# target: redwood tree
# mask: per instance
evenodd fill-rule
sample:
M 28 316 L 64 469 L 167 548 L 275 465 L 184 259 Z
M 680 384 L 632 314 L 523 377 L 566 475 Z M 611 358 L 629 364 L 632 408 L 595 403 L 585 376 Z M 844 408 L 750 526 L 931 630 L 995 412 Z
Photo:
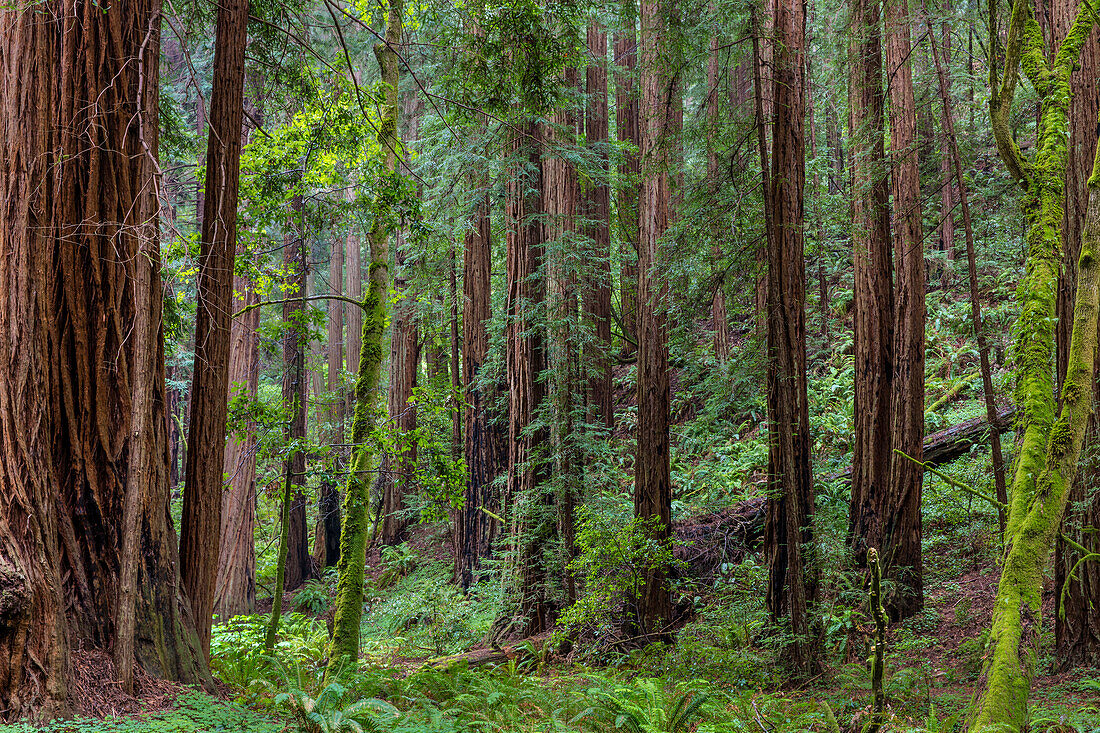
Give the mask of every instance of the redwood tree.
M 1085 437 L 1086 455 L 1068 499 L 1069 508 L 1055 547 L 1055 650 L 1058 668 L 1064 670 L 1076 665 L 1084 666 L 1100 664 L 1100 615 L 1095 611 L 1100 602 L 1100 562 L 1082 561 L 1082 547 L 1092 553 L 1100 551 L 1100 466 L 1093 455 L 1100 435 L 1100 421 L 1093 412 Z M 1067 152 L 1062 234 L 1062 257 L 1057 300 L 1056 369 L 1059 386 L 1065 381 L 1074 316 L 1073 301 L 1089 196 L 1087 183 L 1098 138 L 1097 121 L 1100 110 L 1100 92 L 1095 81 L 1100 68 L 1100 30 L 1093 28 L 1082 48 L 1080 63 L 1070 76 L 1072 95 L 1069 111 L 1069 146 Z M 1066 0 L 1053 0 L 1052 27 L 1055 40 L 1061 41 L 1070 29 L 1076 4 Z M 1100 398 L 1100 381 L 1093 380 L 1094 394 Z
M 674 0 L 641 0 L 640 51 L 641 191 L 639 207 L 638 288 L 637 448 L 635 458 L 634 517 L 646 521 L 650 538 L 657 543 L 667 543 L 671 529 L 671 488 L 669 454 L 669 413 L 668 334 L 666 304 L 668 295 L 666 275 L 661 269 L 660 244 L 669 224 L 671 195 L 670 150 L 679 134 L 679 113 L 672 107 L 680 103 L 677 74 L 670 48 L 669 19 L 675 8 Z M 672 618 L 666 568 L 658 565 L 646 568 L 634 611 L 638 631 L 643 634 L 655 633 Z
M 773 620 L 788 619 L 793 636 L 785 651 L 788 662 L 799 675 L 810 675 L 818 664 L 812 608 L 816 598 L 817 572 L 812 553 L 814 501 L 810 461 L 810 434 L 806 374 L 805 291 L 803 220 L 803 192 L 805 181 L 805 145 L 803 125 L 805 109 L 805 0 L 775 3 L 774 110 L 772 148 L 774 152 L 770 202 L 773 208 L 773 235 L 768 243 L 767 294 L 767 350 L 768 470 L 769 494 L 765 533 L 765 551 L 768 567 L 767 606 Z
M 894 580 L 897 590 L 887 601 L 887 609 L 893 618 L 906 618 L 923 609 L 921 497 L 923 468 L 915 463 L 923 458 L 925 374 L 925 272 L 920 181 L 917 150 L 917 124 L 911 66 L 910 16 L 907 0 L 886 0 L 886 68 L 890 103 L 891 177 L 893 203 L 895 280 L 894 374 L 890 430 L 892 446 L 888 496 L 864 539 L 868 547 L 876 547 L 886 562 L 885 575 Z
M 512 149 L 515 159 L 506 199 L 507 253 L 507 353 L 506 366 L 509 397 L 507 484 L 504 506 L 513 522 L 512 541 L 517 562 L 519 615 L 524 636 L 547 631 L 553 623 L 551 602 L 547 595 L 544 547 L 552 532 L 552 497 L 548 490 L 549 465 L 542 451 L 549 439 L 548 430 L 536 420 L 546 398 L 546 387 L 541 377 L 547 363 L 544 332 L 535 319 L 546 301 L 544 232 L 542 218 L 542 188 L 541 153 L 543 130 L 539 121 L 525 120 L 512 135 Z
M 193 607 L 198 635 L 204 651 L 209 652 L 209 638 L 218 566 L 229 376 L 230 330 L 244 86 L 244 57 L 247 38 L 248 0 L 232 0 L 218 4 L 205 183 L 198 264 L 195 351 L 180 546 L 180 568 L 184 586 Z
M 462 369 L 462 384 L 465 397 L 463 435 L 467 474 L 463 504 L 456 516 L 456 579 L 465 590 L 476 580 L 482 559 L 489 556 L 499 529 L 495 516 L 499 516 L 500 502 L 494 483 L 498 470 L 499 440 L 489 412 L 491 400 L 480 374 L 489 352 L 487 328 L 491 313 L 491 241 L 490 202 L 487 179 L 481 179 L 465 238 L 463 266 Z
M 637 72 L 638 62 L 637 0 L 625 0 L 621 5 L 620 25 L 615 33 L 614 46 L 616 105 L 616 136 L 619 141 L 628 145 L 622 154 L 619 170 L 620 181 L 617 190 L 616 220 L 621 244 L 620 255 L 620 311 L 625 353 L 634 353 L 637 340 L 637 261 L 639 226 L 638 211 L 639 193 L 638 180 L 641 137 Z
M 156 164 L 158 107 L 159 2 L 137 0 L 125 3 L 53 2 L 0 12 L 0 189 L 3 193 L 0 238 L 6 248 L 0 267 L 5 296 L 0 312 L 0 436 L 0 482 L 5 507 L 0 514 L 0 704 L 4 717 L 50 717 L 70 711 L 71 649 L 108 649 L 118 641 L 116 621 L 132 612 L 133 657 L 148 674 L 190 682 L 211 682 L 177 572 L 176 538 L 170 516 L 161 294 L 157 250 Z

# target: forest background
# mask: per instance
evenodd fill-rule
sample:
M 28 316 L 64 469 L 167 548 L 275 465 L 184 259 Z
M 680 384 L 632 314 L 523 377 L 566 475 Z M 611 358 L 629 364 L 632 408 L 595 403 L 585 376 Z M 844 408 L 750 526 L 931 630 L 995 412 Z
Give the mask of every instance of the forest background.
M 1095 730 L 1100 648 L 1100 493 L 1096 480 L 1097 219 L 1098 33 L 1093 8 L 1075 3 L 747 2 L 499 2 L 403 4 L 141 0 L 116 6 L 72 0 L 16 4 L 0 10 L 3 279 L 0 460 L 0 707 L 15 729 L 128 730 L 127 726 L 328 730 L 881 730 Z

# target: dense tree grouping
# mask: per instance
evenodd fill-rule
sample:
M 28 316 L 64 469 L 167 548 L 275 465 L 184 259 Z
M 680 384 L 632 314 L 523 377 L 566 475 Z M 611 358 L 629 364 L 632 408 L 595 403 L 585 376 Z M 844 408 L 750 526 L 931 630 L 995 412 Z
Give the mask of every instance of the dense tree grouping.
M 441 607 L 477 603 L 487 610 L 482 647 L 535 638 L 564 660 L 675 648 L 732 586 L 749 587 L 759 622 L 741 634 L 783 671 L 779 686 L 815 684 L 844 663 L 872 659 L 870 729 L 887 726 L 883 668 L 888 632 L 927 615 L 943 585 L 937 481 L 991 537 L 986 566 L 997 578 L 965 729 L 1025 729 L 1031 688 L 1049 650 L 1060 672 L 1100 664 L 1100 492 L 1096 462 L 1100 198 L 1100 17 L 1090 3 L 1071 0 L 954 3 L 950 0 L 487 0 L 427 3 L 249 0 L 43 0 L 0 8 L 0 331 L 0 717 L 41 721 L 79 709 L 70 687 L 83 652 L 110 653 L 117 683 L 132 696 L 139 676 L 215 688 L 219 626 L 263 612 L 265 659 L 277 659 L 294 593 L 315 584 L 331 605 L 319 667 L 330 684 L 373 657 L 362 641 L 373 611 L 435 531 L 447 565 L 433 590 Z M 683 540 L 693 526 L 723 528 L 719 559 Z M 416 617 L 442 626 L 440 607 Z M 677 707 L 684 721 L 703 701 Z

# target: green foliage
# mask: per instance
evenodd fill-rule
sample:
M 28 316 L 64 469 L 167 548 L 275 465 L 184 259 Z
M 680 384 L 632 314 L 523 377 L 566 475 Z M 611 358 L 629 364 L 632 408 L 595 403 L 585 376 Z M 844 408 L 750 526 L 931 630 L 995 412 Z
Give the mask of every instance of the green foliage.
M 324 615 L 332 605 L 331 584 L 327 579 L 316 578 L 306 582 L 292 597 L 293 606 L 303 613 L 308 613 L 315 616 Z
M 176 697 L 171 708 L 132 717 L 109 717 L 101 719 L 77 717 L 70 720 L 55 720 L 41 726 L 33 726 L 28 723 L 0 725 L 0 733 L 282 733 L 286 726 L 269 716 L 235 703 L 225 703 L 201 692 L 187 691 Z
M 303 733 L 377 733 L 388 728 L 393 721 L 400 717 L 400 712 L 391 704 L 375 698 L 348 700 L 351 690 L 337 682 L 332 682 L 325 686 L 315 698 L 300 689 L 293 689 L 277 694 L 274 699 L 275 703 L 289 709 L 297 721 Z
M 656 569 L 670 567 L 674 562 L 671 541 L 660 541 L 653 538 L 654 531 L 658 526 L 656 518 L 629 517 L 615 506 L 597 507 L 586 505 L 579 508 L 579 529 L 576 539 L 579 555 L 569 566 L 571 571 L 587 579 L 581 597 L 560 616 L 556 634 L 566 634 L 586 631 L 598 638 L 612 630 L 616 619 L 621 617 L 621 606 L 629 599 L 637 597 L 647 573 Z

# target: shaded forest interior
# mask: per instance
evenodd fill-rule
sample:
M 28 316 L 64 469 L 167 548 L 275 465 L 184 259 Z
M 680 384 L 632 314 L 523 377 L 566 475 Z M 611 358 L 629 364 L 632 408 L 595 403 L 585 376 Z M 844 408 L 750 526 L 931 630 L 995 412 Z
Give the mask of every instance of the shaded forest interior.
M 1083 0 L 608 0 L 342 1 L 338 0 L 43 0 L 0 7 L 0 284 L 0 720 L 0 732 L 215 731 L 629 731 L 654 732 L 1100 731 L 1100 363 L 1100 13 Z

